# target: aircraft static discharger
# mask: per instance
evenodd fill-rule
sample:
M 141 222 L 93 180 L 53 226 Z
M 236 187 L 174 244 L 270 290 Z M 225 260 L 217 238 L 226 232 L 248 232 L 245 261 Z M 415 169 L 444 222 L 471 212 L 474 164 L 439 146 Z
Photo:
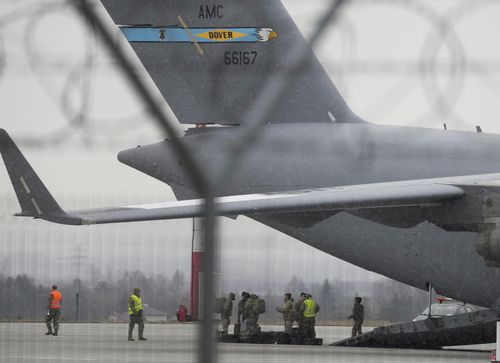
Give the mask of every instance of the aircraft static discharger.
M 500 296 L 500 152 L 500 135 L 419 128 L 375 125 L 360 119 L 349 107 L 311 51 L 295 82 L 276 105 L 265 126 L 228 181 L 219 186 L 216 202 L 219 215 L 245 215 L 345 261 L 424 290 L 431 284 L 441 295 L 498 310 L 497 300 Z M 113 21 L 117 24 L 181 123 L 203 123 L 224 125 L 216 128 L 189 129 L 181 141 L 210 175 L 219 175 L 238 140 L 242 117 L 263 85 L 284 63 L 288 49 L 305 41 L 279 0 L 221 0 L 215 5 L 206 1 L 140 0 L 102 0 Z M 175 202 L 80 211 L 65 211 L 59 206 L 5 131 L 0 130 L 0 149 L 21 207 L 19 215 L 39 218 L 58 223 L 77 225 L 196 217 L 201 215 L 203 202 L 195 192 L 193 183 L 169 140 L 122 151 L 117 155 L 120 161 L 170 185 L 179 201 Z M 232 32 L 233 37 L 202 43 L 205 32 Z M 178 25 L 180 13 L 190 28 Z M 197 53 L 193 43 L 203 46 L 203 55 Z M 237 33 L 246 41 L 234 42 Z

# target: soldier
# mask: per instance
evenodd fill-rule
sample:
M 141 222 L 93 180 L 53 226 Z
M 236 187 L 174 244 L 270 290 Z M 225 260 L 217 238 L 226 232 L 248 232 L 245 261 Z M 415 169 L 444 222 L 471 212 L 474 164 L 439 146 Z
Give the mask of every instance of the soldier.
M 355 337 L 357 335 L 361 335 L 362 333 L 362 326 L 364 319 L 364 307 L 361 303 L 362 299 L 361 297 L 355 297 L 352 311 L 352 315 L 349 316 L 348 319 L 353 319 L 353 324 L 352 333 L 351 337 Z
M 46 325 L 48 329 L 47 333 L 44 335 L 51 335 L 58 336 L 59 322 L 60 313 L 62 301 L 62 295 L 60 291 L 58 291 L 57 286 L 53 284 L 51 291 L 49 295 L 48 300 L 46 319 Z M 53 321 L 53 327 L 52 329 L 51 320 Z
M 222 329 L 223 333 L 227 334 L 228 332 L 228 328 L 230 324 L 230 318 L 232 314 L 233 306 L 233 302 L 235 299 L 235 294 L 231 292 L 230 294 L 229 292 L 228 298 L 224 299 L 224 301 L 221 310 L 220 316 L 222 324 Z
M 301 306 L 301 309 L 303 317 L 303 322 L 304 336 L 307 340 L 307 338 L 316 338 L 315 329 L 315 318 L 320 309 L 319 305 L 313 300 L 311 294 L 306 294 L 306 298 Z
M 247 334 L 253 334 L 258 332 L 258 327 L 257 322 L 259 314 L 259 308 L 258 303 L 259 299 L 257 295 L 251 294 L 249 298 L 245 304 L 245 318 L 247 330 Z
M 129 298 L 128 301 L 129 318 L 130 318 L 128 334 L 128 341 L 134 341 L 132 335 L 135 324 L 139 325 L 138 326 L 138 334 L 139 340 L 147 340 L 143 335 L 144 328 L 143 313 L 144 308 L 142 302 L 140 295 L 141 292 L 139 288 L 134 288 L 133 293 Z
M 295 320 L 297 321 L 297 325 L 300 333 L 302 334 L 303 332 L 303 314 L 301 310 L 301 307 L 306 298 L 306 294 L 305 292 L 301 292 L 300 297 L 297 301 L 294 306 L 295 314 Z
M 246 316 L 245 315 L 245 305 L 250 295 L 250 294 L 244 291 L 241 293 L 242 298 L 238 304 L 237 309 L 238 309 L 237 314 L 237 321 L 235 324 L 234 329 L 234 333 L 235 335 L 239 335 L 241 331 L 241 322 L 245 320 Z
M 238 323 L 245 320 L 246 316 L 245 315 L 245 305 L 250 296 L 250 294 L 244 291 L 241 294 L 242 298 L 240 302 L 238 304 L 238 315 L 237 319 Z
M 277 307 L 276 309 L 278 312 L 283 314 L 285 333 L 290 334 L 292 333 L 293 322 L 295 319 L 295 313 L 293 303 L 293 299 L 290 293 L 286 293 L 284 296 L 284 302 L 283 307 Z

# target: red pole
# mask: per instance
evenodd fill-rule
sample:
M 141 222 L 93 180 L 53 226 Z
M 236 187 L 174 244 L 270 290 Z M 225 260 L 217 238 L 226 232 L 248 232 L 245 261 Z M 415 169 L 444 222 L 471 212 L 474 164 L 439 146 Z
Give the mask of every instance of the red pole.
M 191 281 L 191 316 L 192 320 L 198 320 L 199 314 L 199 299 L 201 288 L 200 281 L 202 270 L 202 261 L 204 250 L 203 237 L 203 222 L 201 218 L 193 218 L 192 251 Z M 194 128 L 206 128 L 207 124 L 196 124 Z
M 199 302 L 200 280 L 202 269 L 202 259 L 204 251 L 203 236 L 203 222 L 201 218 L 193 218 L 193 226 L 192 249 L 192 258 L 191 281 L 191 316 L 192 320 L 197 320 L 199 316 Z

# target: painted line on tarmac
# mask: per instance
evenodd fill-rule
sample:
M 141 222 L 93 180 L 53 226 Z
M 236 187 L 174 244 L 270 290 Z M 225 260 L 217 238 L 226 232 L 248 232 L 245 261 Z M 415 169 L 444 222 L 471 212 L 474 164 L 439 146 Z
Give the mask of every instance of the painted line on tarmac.
M 52 361 L 75 362 L 97 362 L 95 361 L 104 362 L 108 362 L 109 360 L 102 358 L 75 358 L 74 356 L 70 357 L 51 357 L 29 356 L 7 356 L 9 357 L 0 356 L 0 359 L 6 358 L 8 362 L 16 361 L 20 361 L 24 362 L 31 361 L 35 362 L 42 361 Z M 179 360 L 177 357 L 172 360 L 168 358 L 165 361 L 165 358 L 161 358 L 147 359 L 148 362 L 162 362 L 160 363 L 173 362 L 177 363 L 186 362 L 192 362 L 193 360 L 189 358 Z M 287 362 L 290 360 L 286 360 Z
M 100 359 L 92 358 L 75 358 L 75 356 L 69 357 L 50 357 L 30 356 L 8 356 L 10 357 L 5 357 L 11 360 L 20 360 L 25 361 L 28 359 L 36 361 L 41 360 L 54 361 L 56 360 L 69 362 L 70 361 L 100 361 Z

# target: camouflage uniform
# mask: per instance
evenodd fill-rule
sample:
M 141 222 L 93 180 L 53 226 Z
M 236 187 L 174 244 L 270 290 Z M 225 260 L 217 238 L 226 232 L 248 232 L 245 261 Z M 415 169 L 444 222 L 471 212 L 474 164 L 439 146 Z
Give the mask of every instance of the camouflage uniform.
M 281 313 L 283 314 L 285 333 L 291 334 L 292 332 L 293 322 L 295 319 L 295 315 L 294 306 L 292 300 L 291 295 L 287 294 L 284 298 L 284 302 L 283 307 L 277 307 L 276 310 Z
M 222 329 L 223 333 L 228 333 L 228 328 L 230 324 L 230 318 L 232 314 L 233 306 L 233 302 L 235 298 L 235 297 L 234 293 L 230 293 L 228 297 L 229 298 L 224 299 L 224 301 L 220 315 L 222 325 Z
M 249 298 L 245 304 L 245 319 L 247 326 L 247 334 L 253 334 L 258 332 L 259 328 L 257 324 L 259 313 L 258 301 L 259 299 L 257 295 L 251 294 Z
M 305 299 L 305 293 L 301 293 L 300 297 L 294 306 L 295 316 L 295 320 L 297 321 L 297 325 L 300 333 L 303 333 L 303 312 L 301 311 L 301 307 Z
M 48 331 L 45 335 L 53 335 L 57 336 L 58 334 L 59 327 L 60 309 L 48 309 L 47 312 L 46 316 L 46 320 L 45 320 Z M 52 330 L 51 321 L 53 322 L 53 328 Z
M 362 326 L 364 319 L 364 307 L 361 303 L 362 299 L 358 296 L 355 300 L 353 307 L 352 314 L 348 318 L 353 320 L 352 337 L 363 334 L 362 333 Z
M 237 319 L 239 324 L 242 320 L 243 322 L 246 318 L 245 309 L 245 305 L 250 296 L 251 295 L 243 291 L 241 300 L 238 304 L 238 317 Z

